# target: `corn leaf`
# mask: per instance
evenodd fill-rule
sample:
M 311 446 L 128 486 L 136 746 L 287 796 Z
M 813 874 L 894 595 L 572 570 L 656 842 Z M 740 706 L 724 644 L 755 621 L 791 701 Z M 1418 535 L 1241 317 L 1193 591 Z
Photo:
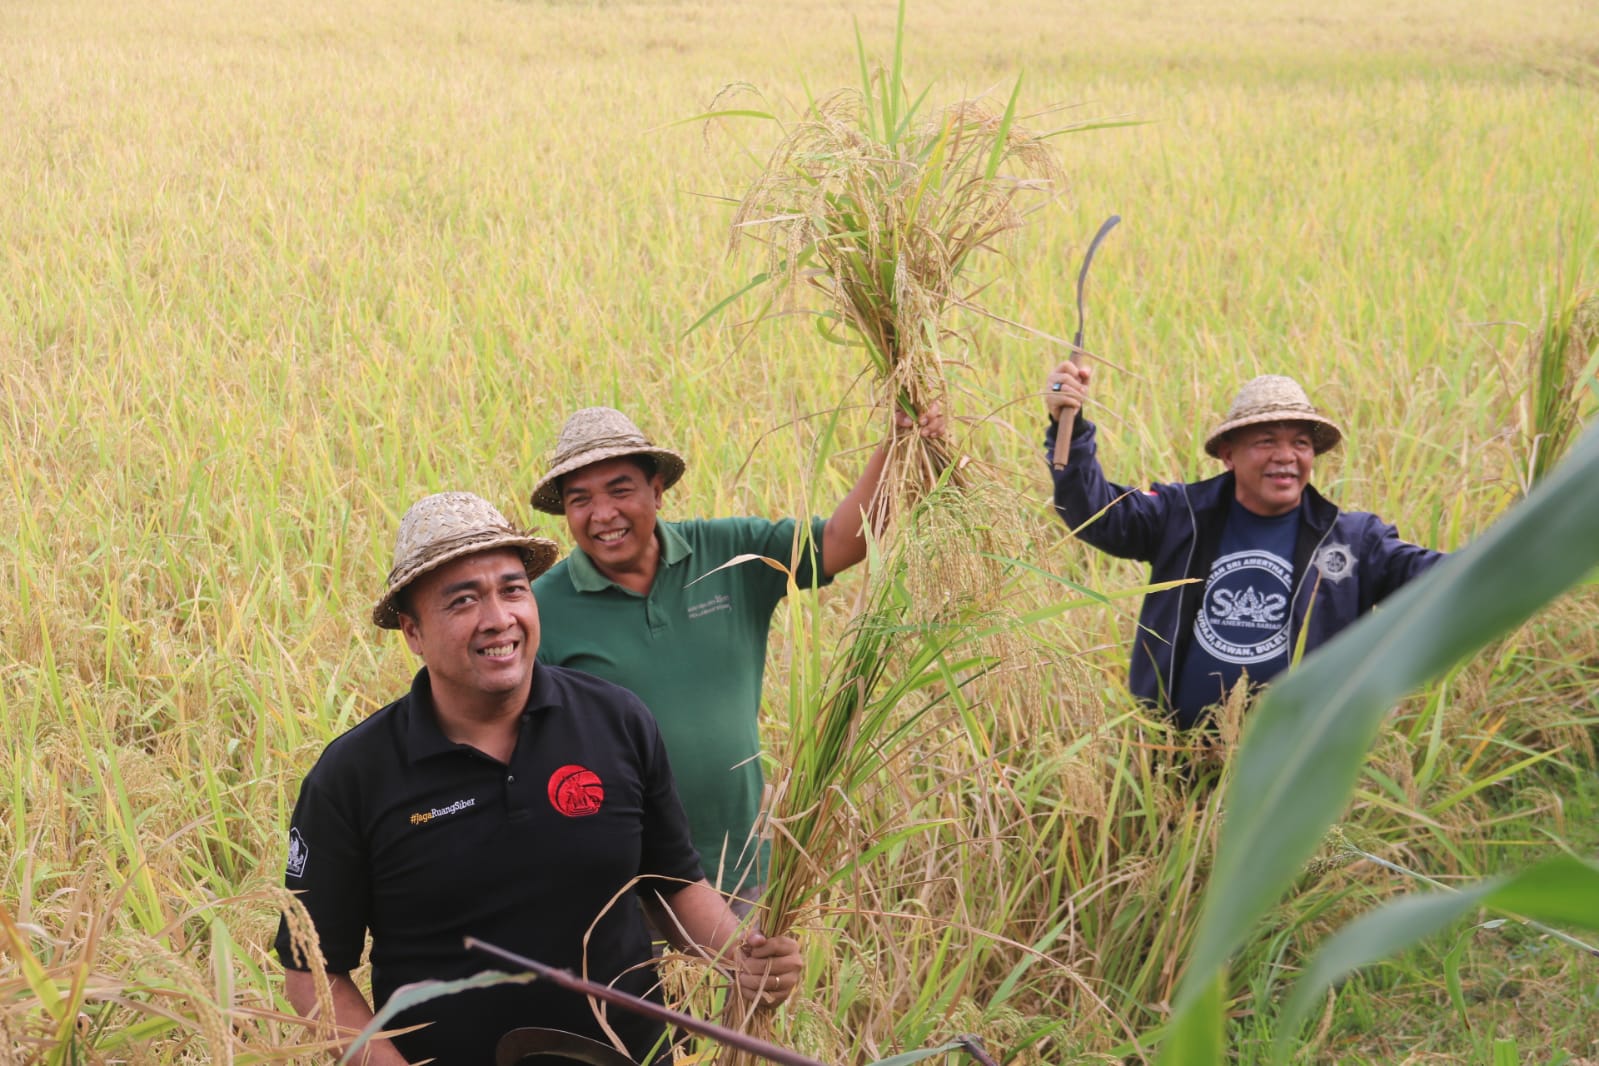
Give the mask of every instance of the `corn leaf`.
M 1599 931 L 1599 865 L 1562 854 L 1515 874 L 1477 883 L 1463 890 L 1406 896 L 1375 909 L 1343 928 L 1319 950 L 1307 973 L 1297 984 L 1285 1010 L 1274 1050 L 1274 1061 L 1285 1061 L 1293 1039 L 1313 1007 L 1333 983 L 1354 970 L 1377 961 L 1442 930 L 1480 907 L 1533 919 Z
M 1224 1047 L 1225 1003 L 1225 974 L 1218 969 L 1212 979 L 1202 985 L 1190 1006 L 1178 1008 L 1163 1037 L 1155 1066 L 1218 1066 L 1225 1061 Z

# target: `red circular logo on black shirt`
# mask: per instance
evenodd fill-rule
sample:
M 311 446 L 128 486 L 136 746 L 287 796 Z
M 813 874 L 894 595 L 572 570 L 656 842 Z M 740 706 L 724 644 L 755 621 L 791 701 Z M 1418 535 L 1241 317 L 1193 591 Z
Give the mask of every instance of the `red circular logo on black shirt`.
M 597 774 L 581 765 L 568 765 L 560 768 L 553 773 L 548 783 L 548 793 L 551 804 L 557 811 L 569 817 L 582 817 L 599 813 L 604 797 L 603 785 Z

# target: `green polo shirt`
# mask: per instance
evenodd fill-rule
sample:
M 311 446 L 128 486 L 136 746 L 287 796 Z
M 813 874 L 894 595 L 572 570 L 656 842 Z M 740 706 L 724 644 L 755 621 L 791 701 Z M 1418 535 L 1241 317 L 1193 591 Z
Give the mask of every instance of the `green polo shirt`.
M 788 563 L 797 552 L 795 520 L 770 521 L 751 517 L 656 523 L 662 556 L 650 593 L 641 596 L 606 579 L 579 549 L 534 582 L 542 629 L 538 660 L 588 672 L 633 690 L 656 716 L 704 869 L 723 891 L 736 892 L 764 881 L 767 847 L 753 839 L 763 790 L 758 723 L 770 620 L 788 585 L 784 573 L 753 561 L 705 575 L 738 555 L 757 554 Z M 798 587 L 812 588 L 814 568 L 809 550 L 796 566 Z M 825 519 L 813 518 L 810 533 L 818 555 Z

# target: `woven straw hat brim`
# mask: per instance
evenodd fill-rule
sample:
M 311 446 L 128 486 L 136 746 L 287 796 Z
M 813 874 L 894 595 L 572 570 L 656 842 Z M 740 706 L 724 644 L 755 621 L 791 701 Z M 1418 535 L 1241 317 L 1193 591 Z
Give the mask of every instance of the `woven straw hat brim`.
M 686 461 L 681 455 L 669 449 L 646 445 L 608 445 L 584 449 L 564 457 L 559 457 L 535 487 L 531 496 L 531 503 L 537 510 L 554 515 L 563 515 L 565 511 L 560 489 L 560 479 L 585 467 L 611 459 L 640 455 L 653 457 L 663 481 L 663 489 L 672 487 L 682 476 L 686 468 Z
M 1311 424 L 1314 453 L 1319 455 L 1336 447 L 1342 439 L 1342 430 L 1335 422 L 1318 413 L 1299 406 L 1266 408 L 1224 421 L 1210 435 L 1204 445 L 1206 453 L 1218 459 L 1218 447 L 1224 437 L 1233 431 L 1247 426 L 1274 423 L 1299 422 Z
M 497 532 L 485 532 L 484 536 L 453 544 L 447 549 L 419 561 L 403 570 L 390 575 L 387 592 L 372 609 L 371 618 L 376 626 L 386 629 L 401 629 L 397 603 L 397 596 L 416 579 L 446 563 L 463 556 L 502 549 L 516 549 L 522 555 L 530 581 L 547 571 L 555 562 L 559 553 L 558 545 L 552 540 L 525 534 Z

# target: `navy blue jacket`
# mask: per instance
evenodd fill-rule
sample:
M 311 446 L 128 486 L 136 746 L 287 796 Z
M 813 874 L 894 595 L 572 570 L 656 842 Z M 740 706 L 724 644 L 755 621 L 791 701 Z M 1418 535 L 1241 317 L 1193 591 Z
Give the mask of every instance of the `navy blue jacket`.
M 1106 480 L 1097 458 L 1096 427 L 1081 416 L 1075 422 L 1067 468 L 1053 472 L 1055 510 L 1081 540 L 1112 555 L 1151 563 L 1150 584 L 1193 579 L 1197 582 L 1145 595 L 1131 657 L 1129 687 L 1137 698 L 1166 709 L 1192 635 L 1204 589 L 1236 491 L 1232 472 L 1196 483 L 1155 484 L 1147 491 L 1114 484 Z M 1301 520 L 1294 556 L 1289 646 L 1296 649 L 1302 632 L 1307 653 L 1326 642 L 1364 613 L 1445 555 L 1400 540 L 1396 528 L 1371 513 L 1342 511 L 1307 485 L 1302 499 Z M 1051 421 L 1044 440 L 1046 461 L 1053 453 L 1057 424 Z

